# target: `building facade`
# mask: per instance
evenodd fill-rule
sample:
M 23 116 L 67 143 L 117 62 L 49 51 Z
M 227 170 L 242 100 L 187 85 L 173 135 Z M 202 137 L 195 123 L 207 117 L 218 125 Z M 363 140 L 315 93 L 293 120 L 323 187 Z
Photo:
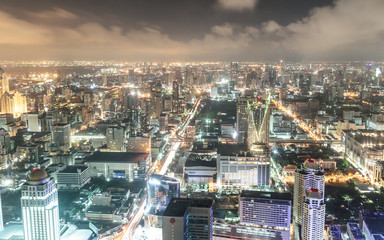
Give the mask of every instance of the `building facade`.
M 49 177 L 43 169 L 33 169 L 31 172 L 27 181 L 22 187 L 21 205 L 24 230 L 24 240 L 59 240 L 60 236 L 60 230 L 58 202 L 58 193 L 54 179 Z

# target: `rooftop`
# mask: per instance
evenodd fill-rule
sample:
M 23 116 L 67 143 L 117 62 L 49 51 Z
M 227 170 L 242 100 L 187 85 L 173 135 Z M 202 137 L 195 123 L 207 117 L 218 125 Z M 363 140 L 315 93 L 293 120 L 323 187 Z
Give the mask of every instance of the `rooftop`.
M 71 166 L 68 166 L 64 169 L 58 172 L 61 173 L 77 173 L 79 168 L 81 171 L 81 172 L 85 171 L 88 167 L 89 166 L 81 165 L 75 165 Z
M 211 199 L 199 199 L 179 198 L 173 198 L 169 203 L 164 213 L 164 216 L 169 216 L 180 217 L 184 216 L 185 213 L 188 207 L 190 207 L 211 208 L 213 204 L 213 200 Z
M 149 154 L 147 153 L 124 152 L 95 152 L 94 154 L 87 158 L 86 162 L 114 162 L 118 163 L 122 162 L 129 163 L 137 163 L 139 162 L 141 158 L 146 159 L 147 159 Z
M 292 200 L 292 196 L 291 194 L 287 192 L 285 193 L 271 192 L 261 191 L 257 191 L 243 190 L 241 193 L 240 197 L 258 198 L 265 199 L 287 200 L 291 201 Z

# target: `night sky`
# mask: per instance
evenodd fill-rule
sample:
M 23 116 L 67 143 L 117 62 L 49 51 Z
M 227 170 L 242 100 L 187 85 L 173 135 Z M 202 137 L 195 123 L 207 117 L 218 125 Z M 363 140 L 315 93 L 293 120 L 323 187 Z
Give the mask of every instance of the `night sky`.
M 1 0 L 0 5 L 0 60 L 101 60 L 154 61 L 271 61 L 283 59 L 289 61 L 311 60 L 384 60 L 384 0 L 209 0 L 106 0 L 102 1 L 92 0 Z

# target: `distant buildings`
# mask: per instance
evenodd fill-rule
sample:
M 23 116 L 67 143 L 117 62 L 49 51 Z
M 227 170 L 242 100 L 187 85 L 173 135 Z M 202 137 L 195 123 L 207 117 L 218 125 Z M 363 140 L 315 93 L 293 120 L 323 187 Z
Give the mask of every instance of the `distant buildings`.
M 202 239 L 208 240 L 212 239 L 213 229 L 212 230 L 213 214 L 212 208 L 213 200 L 209 199 L 199 199 L 177 198 L 173 198 L 168 205 L 164 213 L 163 219 L 162 230 L 163 239 L 172 240 Z
M 31 172 L 27 181 L 22 187 L 21 205 L 24 230 L 24 240 L 59 240 L 60 236 L 60 230 L 58 202 L 58 193 L 53 178 L 50 178 L 43 169 L 33 169 Z

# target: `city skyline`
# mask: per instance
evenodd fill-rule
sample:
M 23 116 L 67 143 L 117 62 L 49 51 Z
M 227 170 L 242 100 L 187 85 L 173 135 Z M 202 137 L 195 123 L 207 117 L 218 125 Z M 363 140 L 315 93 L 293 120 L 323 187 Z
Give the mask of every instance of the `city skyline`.
M 383 45 L 380 40 L 384 30 L 384 25 L 381 20 L 381 11 L 384 7 L 384 3 L 379 0 L 360 1 L 356 0 L 314 1 L 275 1 L 255 0 L 237 1 L 233 0 L 189 1 L 181 1 L 160 3 L 155 1 L 106 1 L 94 2 L 84 1 L 80 3 L 72 1 L 34 1 L 33 5 L 26 1 L 1 1 L 0 6 L 0 28 L 4 36 L 0 42 L 3 60 L 116 60 L 141 61 L 267 61 L 283 59 L 289 61 L 312 60 L 380 60 L 384 57 Z

